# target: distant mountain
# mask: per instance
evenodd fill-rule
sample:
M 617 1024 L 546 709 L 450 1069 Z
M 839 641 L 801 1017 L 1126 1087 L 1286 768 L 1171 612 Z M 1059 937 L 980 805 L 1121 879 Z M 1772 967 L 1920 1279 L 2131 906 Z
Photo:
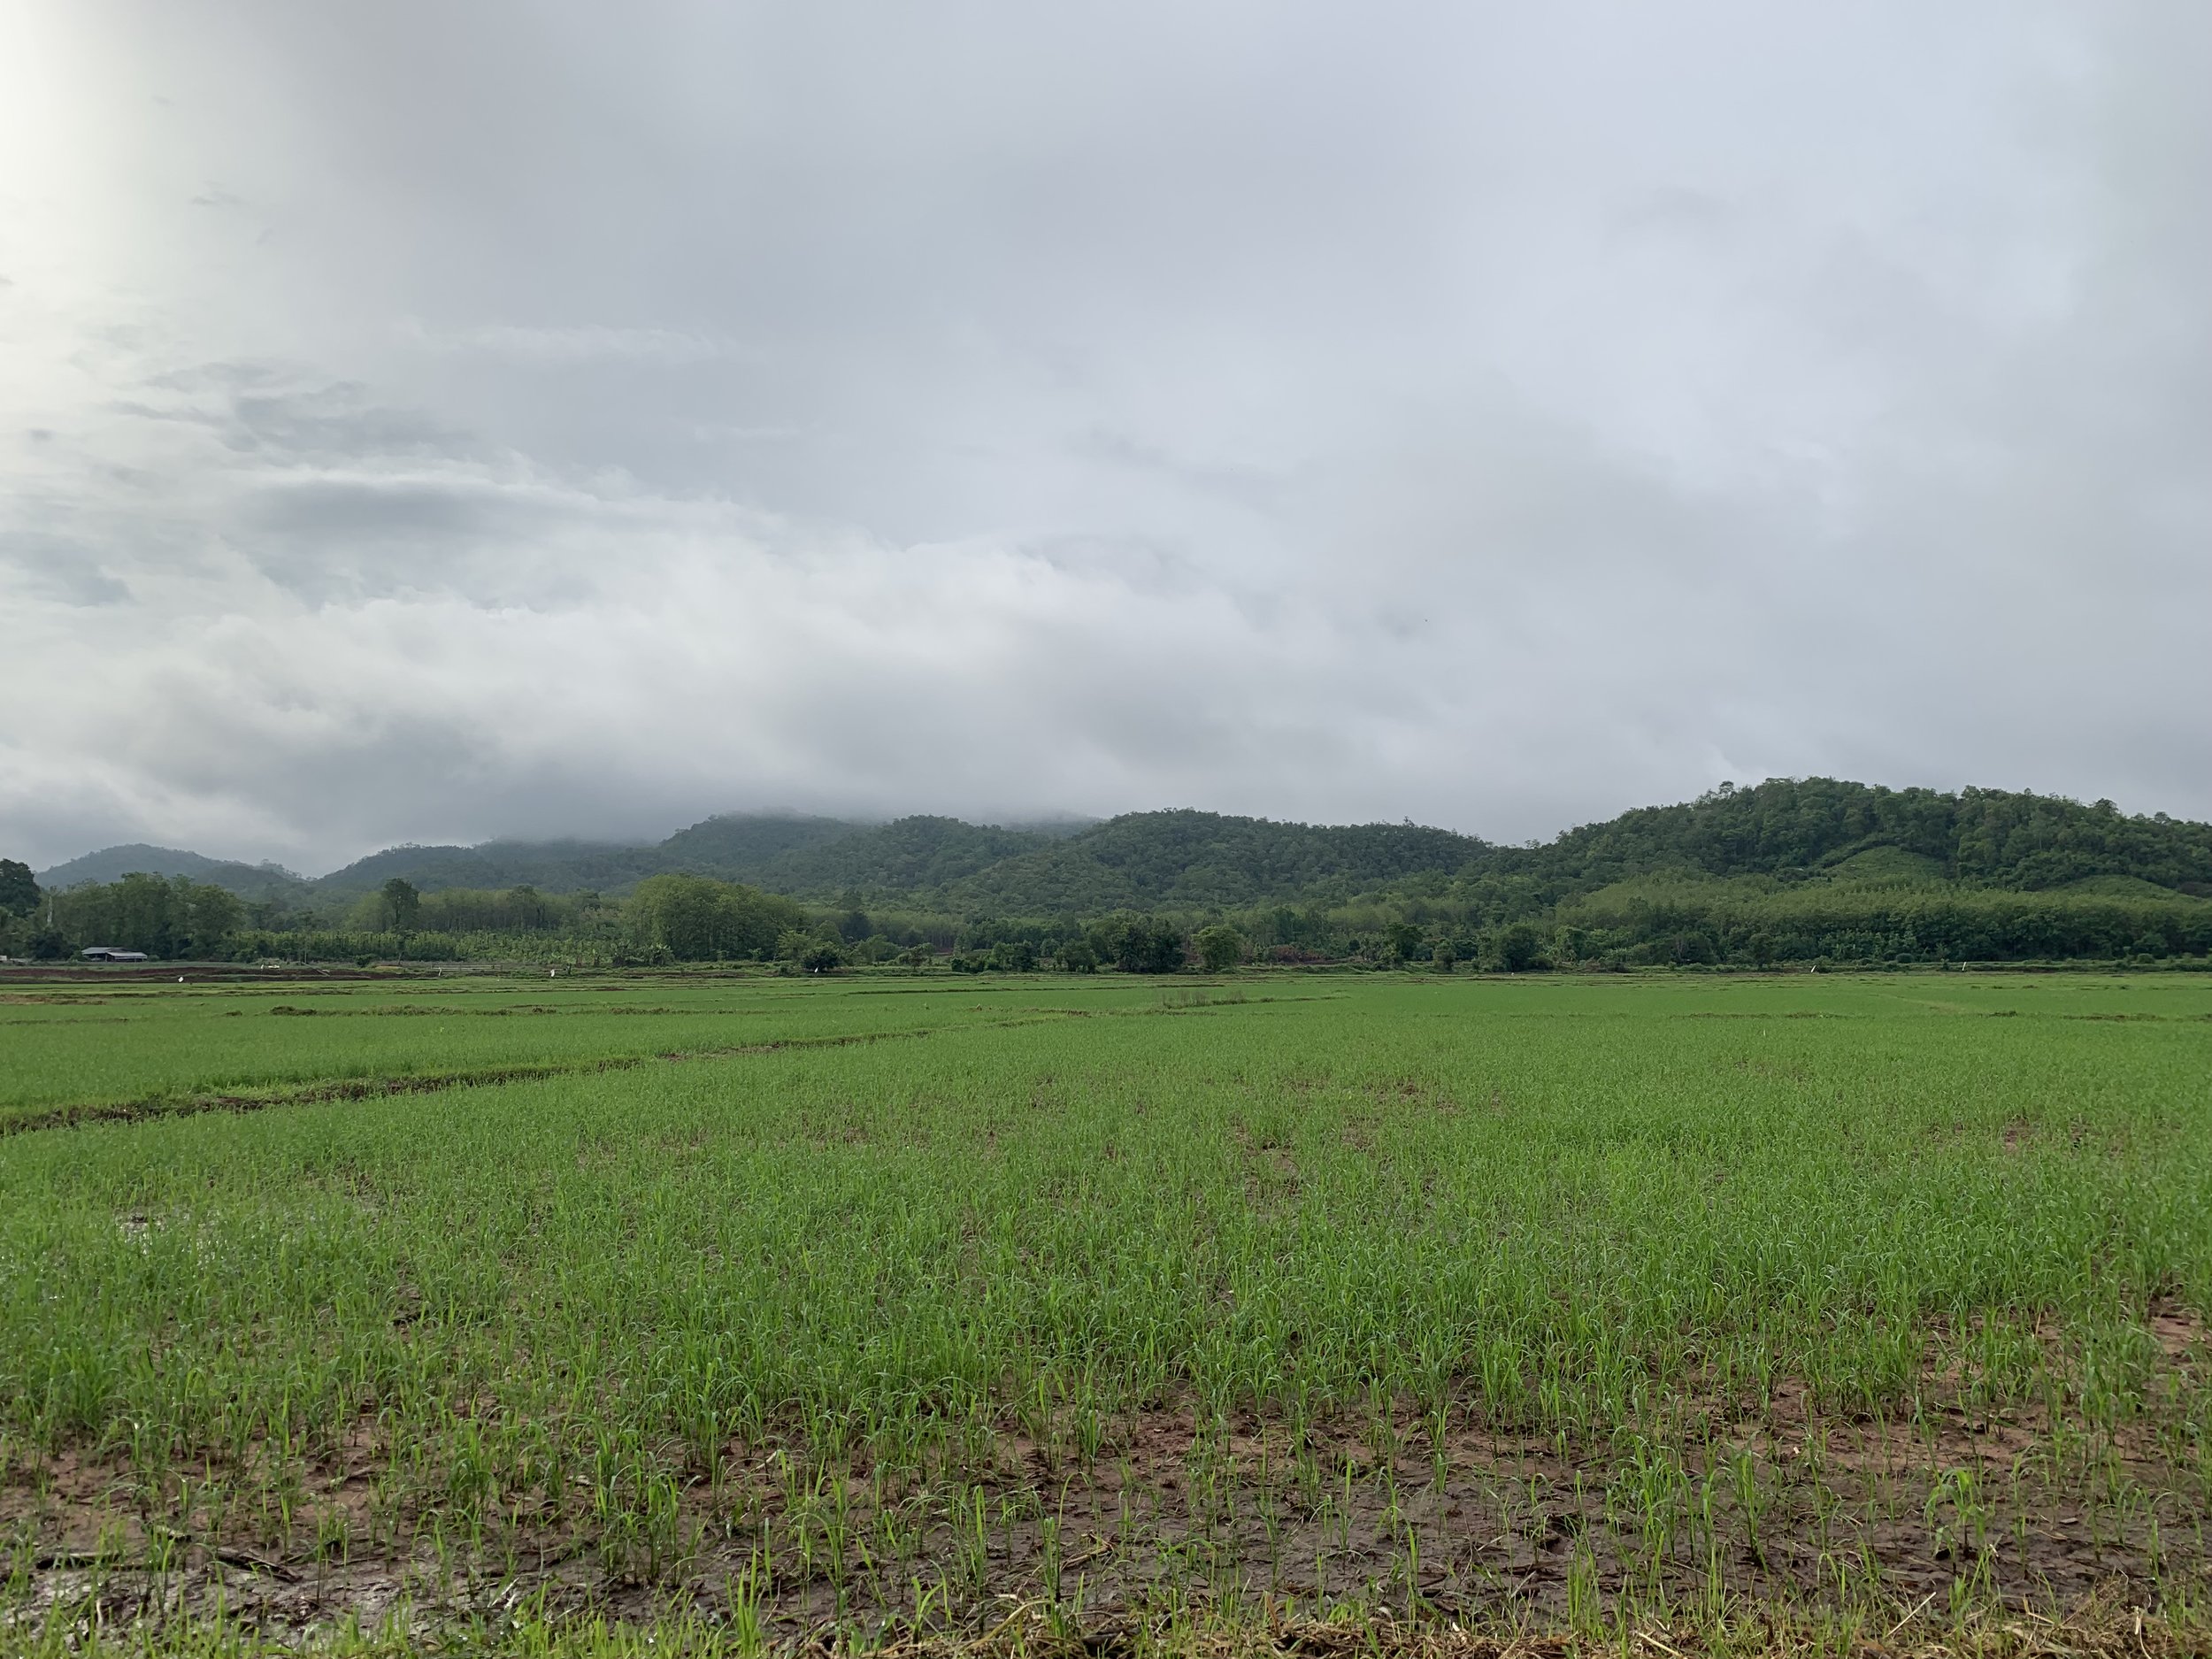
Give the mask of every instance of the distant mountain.
M 1490 866 L 1496 873 L 1531 876 L 1558 892 L 1584 891 L 1640 874 L 1669 870 L 1718 877 L 1768 875 L 1788 880 L 1836 873 L 1879 850 L 1886 875 L 1915 869 L 1929 879 L 2025 891 L 2061 888 L 2095 877 L 2131 877 L 2162 889 L 2212 897 L 2212 825 L 2120 812 L 2110 802 L 2085 804 L 2061 797 L 1970 787 L 1955 794 L 1811 778 L 1719 788 L 1691 803 L 1634 810 L 1609 821 L 1570 830 L 1545 847 L 1501 849 Z
M 320 879 L 318 891 L 349 896 L 373 890 L 396 876 L 427 892 L 457 887 L 502 888 L 527 884 L 547 893 L 624 891 L 651 874 L 686 873 L 740 881 L 794 896 L 834 899 L 854 893 L 872 902 L 933 893 L 1025 851 L 1049 848 L 1086 831 L 1079 821 L 1018 830 L 972 825 L 949 818 L 914 817 L 883 826 L 810 816 L 735 814 L 710 818 L 654 844 L 491 841 L 473 847 L 406 846 L 380 851 Z
M 934 893 L 1030 852 L 1064 844 L 1064 839 L 1046 833 L 978 826 L 943 817 L 910 817 L 766 861 L 746 879 L 775 891 L 803 896 L 857 894 L 871 900 Z
M 1094 827 L 1105 821 L 1095 818 L 1063 816 L 1041 819 L 1013 822 L 998 826 L 1003 829 L 1038 835 L 1053 840 L 1068 839 Z
M 377 889 L 392 878 L 404 879 L 424 892 L 452 888 L 501 889 L 526 885 L 550 893 L 622 889 L 660 869 L 654 846 L 572 841 L 529 842 L 502 841 L 471 847 L 406 845 L 373 854 L 319 879 L 314 887 L 322 894 L 349 897 Z
M 88 883 L 109 883 L 132 872 L 180 878 L 221 887 L 250 901 L 303 898 L 312 889 L 307 879 L 274 864 L 255 864 L 212 859 L 191 851 L 135 843 L 112 847 L 83 856 L 36 874 L 40 887 L 54 892 Z
M 762 872 L 790 858 L 868 832 L 869 825 L 819 817 L 732 813 L 710 818 L 673 834 L 650 850 L 655 870 L 713 876 L 718 879 L 755 882 Z
M 1230 908 L 1271 902 L 1330 902 L 1411 876 L 1457 872 L 1494 850 L 1478 838 L 1409 824 L 1323 826 L 1182 810 L 1125 815 L 992 865 L 954 883 L 943 895 L 957 909 L 1012 914 L 1159 908 Z
M 426 891 L 458 887 L 621 894 L 651 874 L 681 872 L 744 882 L 799 898 L 1000 918 L 1160 909 L 1188 911 L 1340 904 L 1359 895 L 1440 896 L 1527 914 L 1627 882 L 1753 879 L 1770 884 L 1928 885 L 2115 895 L 2164 892 L 2212 898 L 2212 826 L 2049 796 L 1970 788 L 1953 795 L 1813 778 L 1717 789 L 1691 803 L 1636 810 L 1530 848 L 1502 847 L 1446 830 L 1409 825 L 1311 826 L 1183 810 L 1126 814 L 1103 822 L 998 826 L 924 815 L 880 825 L 795 815 L 726 815 L 706 819 L 654 844 L 554 841 L 388 849 L 311 883 L 288 872 L 145 846 L 109 849 L 42 873 L 47 887 L 115 879 L 133 869 L 213 882 L 252 899 L 342 902 L 400 876 Z
M 783 861 L 870 829 L 869 826 L 824 818 L 730 814 L 704 820 L 656 843 L 494 841 L 473 846 L 403 846 L 375 853 L 321 879 L 315 886 L 322 892 L 349 896 L 374 890 L 393 878 L 404 879 L 424 892 L 457 888 L 501 889 L 526 885 L 546 893 L 623 892 L 649 875 L 683 872 L 761 885 L 764 874 Z

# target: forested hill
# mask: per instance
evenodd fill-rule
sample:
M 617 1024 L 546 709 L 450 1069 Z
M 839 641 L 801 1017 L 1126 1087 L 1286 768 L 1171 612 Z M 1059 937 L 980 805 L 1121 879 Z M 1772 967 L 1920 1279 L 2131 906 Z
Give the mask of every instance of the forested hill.
M 275 864 L 254 864 L 211 858 L 192 851 L 135 843 L 113 847 L 83 856 L 37 874 L 41 887 L 56 891 L 90 883 L 109 883 L 132 872 L 175 877 L 220 887 L 248 901 L 302 900 L 314 892 L 314 883 Z
M 818 817 L 731 814 L 703 820 L 656 844 L 494 841 L 476 846 L 401 847 L 371 856 L 320 879 L 325 892 L 354 896 L 373 891 L 396 876 L 426 892 L 455 888 L 500 889 L 526 885 L 549 894 L 625 891 L 649 875 L 675 873 L 706 876 L 800 895 L 833 895 L 854 890 L 874 895 L 931 892 L 1018 854 L 1054 844 L 1054 833 L 974 826 L 953 818 L 918 817 L 878 826 Z
M 648 876 L 664 873 L 698 874 L 757 884 L 781 864 L 798 855 L 865 831 L 868 826 L 828 818 L 747 815 L 708 818 L 657 843 L 495 841 L 473 846 L 402 846 L 370 856 L 321 879 L 317 885 L 325 892 L 354 896 L 375 890 L 389 879 L 404 879 L 425 892 L 462 887 L 489 890 L 529 886 L 545 893 L 623 892 Z
M 1629 881 L 1760 878 L 1773 883 L 1878 879 L 2026 891 L 2102 887 L 2212 896 L 2212 826 L 2039 795 L 1978 789 L 1951 794 L 1812 779 L 1718 789 L 1689 803 L 1636 810 L 1531 848 L 1502 847 L 1449 831 L 1406 824 L 1321 826 L 1187 810 L 1133 813 L 1093 825 L 1002 828 L 921 816 L 879 826 L 781 814 L 710 818 L 656 844 L 495 841 L 474 847 L 402 847 L 377 854 L 311 884 L 281 872 L 147 847 L 112 849 L 41 875 L 50 890 L 140 870 L 221 885 L 248 899 L 303 903 L 352 900 L 400 877 L 422 890 L 534 888 L 547 894 L 626 892 L 655 873 L 704 874 L 802 898 L 1001 917 L 1096 914 L 1117 910 L 1229 910 L 1265 904 L 1337 905 L 1365 895 L 1479 888 L 1523 895 L 1510 908 L 1550 904 Z
M 1499 849 L 1497 872 L 1531 875 L 1563 892 L 1587 889 L 1639 875 L 1671 871 L 1716 877 L 1763 875 L 1785 879 L 1837 872 L 1848 862 L 1867 869 L 1866 855 L 1886 850 L 1878 867 L 1889 873 L 2026 891 L 2057 888 L 2096 878 L 2121 878 L 2202 896 L 2212 896 L 2212 825 L 2170 818 L 2167 815 L 2127 816 L 2108 801 L 2087 805 L 2059 797 L 1975 788 L 1952 795 L 1926 789 L 1900 790 L 1816 778 L 1772 780 L 1742 789 L 1726 785 L 1691 803 L 1635 810 L 1611 820 L 1571 830 L 1545 847 Z
M 471 847 L 406 845 L 378 852 L 320 879 L 314 886 L 324 895 L 350 898 L 376 890 L 389 879 L 401 879 L 426 892 L 461 888 L 488 890 L 528 887 L 548 893 L 622 890 L 664 868 L 653 846 L 573 841 L 533 842 L 500 841 Z
M 772 891 L 801 895 L 863 895 L 871 899 L 938 894 L 960 881 L 1058 845 L 1059 838 L 1047 833 L 972 825 L 949 817 L 911 817 L 791 851 L 759 864 L 747 879 Z
M 1445 830 L 1406 825 L 1319 826 L 1185 810 L 1124 815 L 1058 842 L 996 863 L 952 885 L 944 896 L 954 908 L 973 913 L 1020 914 L 1087 913 L 1124 909 L 1223 910 L 1272 902 L 1335 902 L 1411 876 L 1457 872 L 1492 850 L 1485 841 Z
M 356 896 L 400 876 L 424 891 L 531 886 L 542 892 L 621 892 L 651 873 L 703 874 L 801 897 L 905 902 L 966 912 L 1049 914 L 1120 909 L 1200 909 L 1283 901 L 1332 902 L 1418 873 L 1454 873 L 1489 849 L 1485 842 L 1443 830 L 1405 826 L 1318 826 L 1180 810 L 1126 815 L 1095 826 L 1007 828 L 921 815 L 876 826 L 780 816 L 732 816 L 708 819 L 652 846 L 495 842 L 474 848 L 411 846 L 379 853 L 322 879 L 321 888 Z

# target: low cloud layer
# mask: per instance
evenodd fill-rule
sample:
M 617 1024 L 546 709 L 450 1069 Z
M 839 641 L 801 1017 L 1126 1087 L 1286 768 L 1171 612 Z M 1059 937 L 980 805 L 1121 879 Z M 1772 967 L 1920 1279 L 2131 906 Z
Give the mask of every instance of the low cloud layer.
M 1783 773 L 2035 787 L 2212 817 L 2212 120 L 2198 88 L 2212 17 L 2193 7 L 1633 6 L 603 7 L 550 4 L 171 7 L 89 1 L 0 14 L 0 846 L 37 864 L 139 838 L 320 869 L 393 840 L 662 833 L 711 810 L 753 807 L 1011 817 L 1182 804 L 1336 821 L 1409 817 L 1513 841 L 1719 782 Z

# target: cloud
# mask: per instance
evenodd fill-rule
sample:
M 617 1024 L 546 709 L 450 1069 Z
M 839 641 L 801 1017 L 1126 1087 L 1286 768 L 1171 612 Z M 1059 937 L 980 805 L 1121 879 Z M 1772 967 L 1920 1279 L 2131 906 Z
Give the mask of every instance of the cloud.
M 678 330 L 592 325 L 562 327 L 487 325 L 434 335 L 416 326 L 403 332 L 427 343 L 546 365 L 583 365 L 603 360 L 623 359 L 659 364 L 703 363 L 741 355 L 731 341 Z
M 195 20 L 126 4 L 47 31 L 41 128 L 1 152 L 0 452 L 0 601 L 33 712 L 0 736 L 0 839 L 41 863 L 126 838 L 325 866 L 390 840 L 651 833 L 731 806 L 1027 815 L 1179 803 L 1330 819 L 1419 818 L 1509 840 L 1767 772 L 2038 787 L 2212 816 L 2212 663 L 2194 638 L 2212 605 L 2212 349 L 2200 296 L 2212 282 L 2212 131 L 2186 72 L 2212 41 L 2193 13 L 2138 9 L 1643 7 L 967 9 L 932 19 L 671 4 L 618 28 L 585 6 L 376 7 L 331 30 L 242 2 Z
M 25 599 L 40 600 L 73 608 L 111 605 L 129 600 L 130 588 L 101 568 L 96 550 L 63 537 L 42 534 L 34 531 L 0 532 L 0 582 L 7 582 Z

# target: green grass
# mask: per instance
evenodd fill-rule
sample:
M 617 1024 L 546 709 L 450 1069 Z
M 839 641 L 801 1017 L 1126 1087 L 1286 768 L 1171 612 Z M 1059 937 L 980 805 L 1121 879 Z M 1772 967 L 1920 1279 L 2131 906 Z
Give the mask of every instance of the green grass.
M 0 1131 L 73 1108 L 188 1102 L 192 1098 L 384 1079 L 433 1078 L 523 1066 L 588 1068 L 604 1060 L 920 1031 L 991 1018 L 1001 994 L 945 979 L 880 979 L 844 995 L 827 995 L 803 982 L 719 975 L 623 979 L 477 978 L 379 982 L 313 981 L 246 986 L 127 982 L 91 993 L 27 986 L 0 992 L 0 1032 L 6 1035 L 8 1065 L 0 1071 Z M 1109 1005 L 1133 994 L 1101 987 L 1071 996 L 1029 996 L 1022 1006 Z
M 249 991 L 180 987 L 0 1007 L 10 1110 L 638 1056 L 640 1064 L 522 1081 L 20 1132 L 0 1139 L 0 1487 L 20 1604 L 54 1616 L 58 1548 L 131 1574 L 242 1549 L 357 1596 L 365 1573 L 461 1606 L 472 1584 L 522 1582 L 585 1598 L 667 1597 L 738 1630 L 979 1628 L 997 1596 L 1084 1618 L 1249 1602 L 1577 1625 L 1816 1605 L 1838 1618 L 2070 1601 L 2116 1578 L 2132 1604 L 2188 1617 L 2205 1591 L 2201 1524 L 2212 1469 L 2212 980 L 1954 975 L 1568 981 L 1264 977 L 1203 988 L 1117 979 L 414 983 Z

